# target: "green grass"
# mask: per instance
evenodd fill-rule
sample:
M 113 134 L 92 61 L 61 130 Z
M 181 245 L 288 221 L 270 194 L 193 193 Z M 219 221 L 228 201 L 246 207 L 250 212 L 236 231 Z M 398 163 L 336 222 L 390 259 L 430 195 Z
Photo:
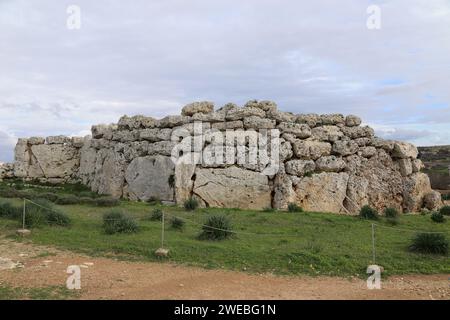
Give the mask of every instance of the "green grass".
M 58 300 L 73 299 L 78 297 L 78 293 L 74 291 L 68 289 L 62 286 L 51 286 L 47 287 L 35 288 L 13 287 L 2 284 L 0 287 L 0 300 L 21 300 L 25 299 L 36 300 Z
M 187 212 L 184 208 L 164 207 L 167 222 L 165 230 L 165 246 L 170 249 L 169 259 L 156 258 L 153 253 L 160 246 L 161 222 L 146 219 L 153 209 L 162 207 L 145 203 L 122 201 L 119 208 L 138 220 L 139 232 L 132 234 L 122 234 L 106 235 L 102 229 L 102 215 L 110 209 L 87 205 L 71 205 L 59 206 L 71 219 L 72 225 L 68 228 L 45 226 L 33 229 L 31 236 L 24 239 L 14 236 L 15 225 L 6 219 L 0 219 L 0 231 L 6 230 L 18 241 L 31 241 L 37 244 L 48 245 L 83 253 L 93 256 L 102 256 L 139 261 L 166 261 L 203 267 L 246 271 L 252 273 L 268 272 L 289 275 L 303 274 L 314 275 L 366 276 L 365 271 L 368 265 L 372 263 L 371 222 L 360 218 L 334 214 L 306 212 L 302 213 L 249 211 L 233 209 L 198 209 L 194 212 Z M 387 228 L 376 227 L 376 263 L 384 267 L 386 275 L 414 273 L 450 273 L 449 256 L 431 255 L 409 252 L 408 248 L 415 233 L 398 229 L 411 229 L 425 231 L 444 231 L 450 238 L 450 224 L 434 224 L 428 215 L 401 215 L 396 226 L 392 227 L 384 218 L 375 223 Z M 231 239 L 220 241 L 202 241 L 197 238 L 202 228 L 198 225 L 205 222 L 207 217 L 213 214 L 226 215 L 231 221 L 233 230 L 237 232 Z M 170 219 L 174 215 L 187 219 L 183 231 L 175 230 L 170 227 Z M 18 205 L 21 200 L 12 200 Z

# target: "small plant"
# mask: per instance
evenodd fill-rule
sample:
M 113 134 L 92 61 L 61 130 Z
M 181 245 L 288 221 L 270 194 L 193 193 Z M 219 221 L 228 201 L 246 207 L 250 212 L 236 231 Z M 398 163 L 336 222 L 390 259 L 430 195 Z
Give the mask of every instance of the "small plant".
M 202 231 L 199 236 L 199 239 L 204 240 L 223 240 L 229 238 L 232 234 L 232 229 L 230 220 L 226 216 L 220 215 L 211 215 L 202 227 Z
M 448 252 L 449 243 L 443 234 L 433 233 L 418 233 L 414 238 L 409 248 L 411 251 L 415 252 L 431 254 L 439 254 L 446 255 Z
M 362 207 L 359 214 L 361 218 L 373 220 L 377 220 L 378 218 L 378 214 L 377 210 L 373 208 L 368 205 L 366 205 Z
M 80 203 L 80 199 L 76 196 L 72 195 L 65 195 L 67 196 L 63 196 L 56 199 L 55 203 L 61 205 L 73 205 L 78 204 Z M 49 200 L 51 201 L 52 200 L 48 199 Z
M 159 205 L 161 204 L 161 200 L 158 197 L 152 196 L 146 201 L 151 205 Z
M 448 194 L 442 194 L 441 197 L 443 201 L 450 200 L 450 193 Z
M 173 174 L 171 174 L 168 179 L 168 184 L 171 189 L 175 188 L 175 175 Z
M 384 214 L 386 218 L 397 218 L 399 215 L 399 213 L 397 209 L 390 207 L 391 208 L 387 208 L 384 210 Z
M 125 233 L 134 233 L 138 231 L 138 226 L 136 222 L 126 215 L 120 210 L 112 210 L 103 216 L 103 228 L 106 234 Z
M 4 218 L 13 219 L 17 219 L 22 216 L 22 210 L 20 207 L 16 207 L 11 204 L 11 203 L 2 201 L 1 203 L 0 201 L 0 217 Z
M 276 210 L 274 208 L 270 207 L 266 207 L 261 211 L 266 212 L 273 212 Z
M 294 203 L 289 203 L 288 206 L 288 211 L 291 212 L 303 212 L 303 209 L 296 204 Z
M 151 214 L 150 219 L 150 220 L 155 221 L 160 221 L 162 220 L 163 212 L 162 210 L 157 208 L 158 209 L 154 209 Z
M 100 207 L 110 207 L 117 206 L 120 204 L 120 200 L 116 198 L 110 197 L 102 197 L 95 199 L 95 204 Z
M 40 198 L 48 200 L 52 202 L 56 202 L 58 199 L 58 195 L 53 193 L 42 193 L 44 194 L 40 194 Z
M 444 215 L 439 212 L 433 212 L 431 215 L 431 220 L 437 223 L 441 223 L 445 222 L 445 218 Z
M 194 198 L 190 197 L 192 198 L 187 199 L 184 203 L 184 208 L 189 211 L 193 211 L 196 210 L 199 205 L 198 200 Z
M 178 230 L 182 230 L 184 227 L 185 223 L 186 222 L 181 219 L 176 217 L 173 217 L 171 220 L 171 227 L 174 229 Z
M 443 206 L 440 210 L 439 212 L 443 215 L 448 216 L 450 216 L 450 206 Z
M 54 207 L 53 203 L 47 200 L 43 199 L 37 199 L 32 203 L 27 203 L 26 207 L 25 218 L 25 223 L 26 227 L 36 227 L 45 224 L 63 226 L 69 226 L 71 222 L 69 217 L 59 210 Z M 22 215 L 20 215 L 19 220 L 22 221 Z

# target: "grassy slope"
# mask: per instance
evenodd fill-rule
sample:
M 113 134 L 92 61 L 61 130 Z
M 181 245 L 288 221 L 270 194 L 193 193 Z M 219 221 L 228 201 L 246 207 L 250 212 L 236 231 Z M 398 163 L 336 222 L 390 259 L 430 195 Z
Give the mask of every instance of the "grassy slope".
M 183 231 L 172 230 L 167 224 L 165 235 L 165 244 L 170 250 L 170 261 L 209 268 L 219 268 L 257 272 L 273 272 L 279 274 L 343 275 L 364 275 L 367 267 L 372 261 L 371 222 L 354 217 L 322 213 L 297 213 L 249 211 L 226 209 L 201 209 L 191 214 L 178 207 L 162 207 L 166 213 L 189 219 Z M 93 255 L 112 256 L 133 260 L 158 261 L 152 252 L 160 246 L 161 223 L 156 221 L 145 221 L 140 219 L 151 214 L 152 207 L 147 204 L 123 201 L 120 207 L 139 219 L 140 233 L 134 234 L 107 235 L 102 232 L 102 214 L 111 209 L 82 205 L 60 206 L 73 219 L 72 228 L 46 227 L 34 229 L 30 238 L 33 243 L 51 245 Z M 421 273 L 450 273 L 450 261 L 448 256 L 439 256 L 415 254 L 407 251 L 410 240 L 414 233 L 386 228 L 376 228 L 376 263 L 384 267 L 386 274 Z M 202 223 L 207 215 L 213 213 L 223 213 L 231 218 L 234 230 L 242 233 L 229 240 L 219 242 L 201 241 L 196 238 L 200 229 L 197 223 Z M 432 223 L 429 216 L 413 215 L 405 215 L 400 218 L 400 223 L 396 228 L 436 231 L 445 231 L 450 237 L 450 220 L 443 224 Z M 0 232 L 12 232 L 17 224 L 8 220 L 0 219 Z M 382 219 L 380 225 L 388 226 Z

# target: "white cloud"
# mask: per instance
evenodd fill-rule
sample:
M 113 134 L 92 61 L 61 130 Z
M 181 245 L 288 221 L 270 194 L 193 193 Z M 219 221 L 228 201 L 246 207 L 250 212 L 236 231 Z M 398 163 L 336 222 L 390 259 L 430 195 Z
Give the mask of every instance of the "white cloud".
M 377 1 L 382 9 L 382 30 L 366 29 L 367 1 L 347 0 L 345 5 L 329 0 L 306 2 L 282 0 L 251 0 L 238 2 L 197 0 L 135 1 L 126 4 L 119 0 L 77 1 L 81 9 L 82 29 L 70 32 L 66 27 L 66 8 L 73 2 L 45 0 L 0 1 L 0 41 L 3 45 L 0 54 L 0 127 L 14 136 L 69 134 L 88 131 L 92 124 L 114 122 L 123 114 L 144 114 L 158 117 L 179 112 L 183 104 L 196 100 L 210 99 L 220 105 L 230 101 L 241 104 L 252 98 L 276 100 L 281 109 L 296 112 L 337 112 L 358 114 L 368 123 L 403 129 L 396 135 L 423 144 L 450 142 L 450 80 L 448 76 L 450 61 L 450 3 L 444 0 L 414 1 L 401 0 L 393 2 Z M 11 145 L 0 145 L 0 160 L 10 159 Z M 420 130 L 423 136 L 414 138 L 407 130 Z M 388 79 L 400 79 L 399 84 L 389 83 Z M 440 129 L 417 128 L 423 124 Z

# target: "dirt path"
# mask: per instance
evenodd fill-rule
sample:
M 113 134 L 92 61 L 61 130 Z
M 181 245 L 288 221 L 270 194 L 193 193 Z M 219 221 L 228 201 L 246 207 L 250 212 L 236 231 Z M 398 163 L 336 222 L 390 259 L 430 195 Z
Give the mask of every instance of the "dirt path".
M 0 263 L 0 284 L 16 287 L 31 287 L 64 286 L 67 278 L 66 269 L 68 265 L 81 265 L 81 299 L 450 299 L 450 286 L 449 275 L 412 275 L 382 279 L 382 290 L 367 290 L 365 280 L 333 277 L 283 277 L 271 275 L 250 275 L 245 273 L 217 270 L 209 270 L 163 263 L 124 262 L 105 258 L 94 258 L 63 251 L 5 240 L 0 240 L 0 257 L 10 259 L 13 263 L 21 262 L 15 269 L 2 269 Z

